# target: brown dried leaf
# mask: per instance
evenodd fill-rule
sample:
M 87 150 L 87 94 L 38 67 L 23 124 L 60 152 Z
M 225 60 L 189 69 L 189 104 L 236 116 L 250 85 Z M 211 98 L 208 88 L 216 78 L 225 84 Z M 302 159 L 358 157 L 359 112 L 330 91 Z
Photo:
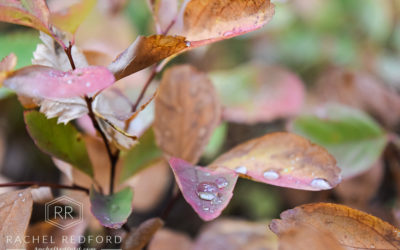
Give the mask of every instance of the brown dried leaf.
M 270 226 L 271 230 L 279 236 L 302 225 L 307 225 L 317 231 L 325 231 L 329 233 L 346 249 L 400 249 L 400 230 L 376 217 L 360 211 L 342 205 L 326 203 L 314 203 L 300 206 L 290 210 L 281 213 L 281 220 L 273 220 Z
M 228 168 L 234 170 L 243 177 L 249 178 L 257 181 L 279 186 L 298 189 L 313 190 L 319 190 L 330 189 L 335 186 L 340 182 L 340 169 L 336 165 L 336 160 L 323 148 L 310 142 L 309 140 L 294 134 L 282 132 L 268 134 L 239 145 L 215 160 L 209 167 L 213 169 L 221 167 Z
M 122 245 L 122 249 L 129 250 L 140 250 L 144 248 L 151 239 L 156 232 L 164 225 L 164 222 L 159 218 L 153 218 L 144 222 L 135 230 L 127 235 L 124 240 Z
M 215 90 L 211 82 L 205 74 L 188 65 L 182 65 L 173 67 L 166 71 L 163 76 L 159 89 L 159 94 L 155 101 L 155 113 L 154 130 L 157 143 L 166 155 L 181 158 L 191 163 L 195 164 L 199 159 L 213 132 L 220 120 L 221 108 Z
M 156 232 L 151 241 L 148 248 L 150 250 L 192 250 L 193 248 L 193 244 L 191 238 L 187 235 L 183 233 L 163 228 Z
M 179 52 L 187 48 L 189 44 L 186 41 L 185 37 L 176 36 L 153 35 L 148 37 L 140 36 L 107 67 L 114 75 L 117 80 L 134 73 Z
M 25 232 L 29 224 L 30 219 L 32 211 L 32 207 L 33 203 L 30 189 L 25 189 L 2 194 L 0 196 L 0 249 L 17 249 L 24 248 L 24 240 Z

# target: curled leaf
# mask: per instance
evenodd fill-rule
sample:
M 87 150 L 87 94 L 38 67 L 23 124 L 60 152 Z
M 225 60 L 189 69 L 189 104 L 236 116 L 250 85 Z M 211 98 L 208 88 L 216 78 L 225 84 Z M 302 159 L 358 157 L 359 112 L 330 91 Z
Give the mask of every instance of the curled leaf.
M 0 62 L 0 87 L 2 86 L 3 82 L 12 71 L 15 67 L 17 63 L 17 57 L 15 56 L 16 55 L 12 53 L 7 56 L 3 58 Z
M 178 185 L 185 199 L 202 219 L 206 221 L 212 220 L 218 217 L 226 206 L 227 206 L 233 194 L 232 192 L 237 180 L 237 174 L 227 169 L 219 169 L 215 171 L 205 168 L 194 166 L 178 158 L 171 158 L 169 162 L 175 176 Z
M 118 80 L 145 68 L 161 60 L 180 52 L 188 47 L 188 44 L 185 37 L 175 36 L 154 35 L 149 37 L 140 36 L 107 67 L 114 75 L 117 80 Z
M 281 220 L 273 220 L 270 226 L 271 230 L 279 236 L 299 226 L 304 225 L 312 228 L 317 231 L 328 232 L 346 249 L 400 249 L 400 230 L 376 217 L 360 211 L 342 205 L 326 203 L 317 203 L 304 205 L 286 211 L 281 214 Z
M 159 94 L 155 101 L 155 113 L 154 130 L 157 143 L 166 155 L 181 158 L 193 164 L 198 161 L 214 130 L 217 126 L 220 120 L 220 105 L 214 88 L 211 82 L 205 74 L 188 65 L 172 67 L 164 73 L 159 89 Z
M 65 98 L 78 97 L 88 94 L 92 94 L 109 86 L 114 82 L 114 78 L 110 71 L 107 70 L 107 68 L 99 66 L 91 66 L 84 68 L 79 68 L 72 71 L 65 72 L 59 71 L 49 67 L 41 66 L 29 66 L 13 72 L 4 82 L 5 86 L 14 90 L 21 95 L 33 98 Z
M 257 181 L 267 183 L 273 185 L 297 189 L 312 190 L 321 190 L 330 189 L 336 186 L 340 181 L 340 170 L 336 165 L 336 159 L 323 148 L 310 142 L 304 138 L 294 134 L 282 132 L 268 134 L 264 136 L 254 139 L 239 145 L 217 158 L 209 167 L 212 169 L 217 169 L 221 167 L 234 170 L 242 176 Z
M 164 222 L 159 218 L 153 218 L 147 220 L 141 224 L 140 224 L 138 228 L 133 231 L 126 236 L 122 245 L 122 248 L 128 250 L 140 250 L 147 245 L 154 235 L 164 224 Z
M 132 210 L 132 204 L 133 194 L 132 189 L 128 187 L 120 191 L 111 195 L 103 195 L 98 192 L 92 187 L 90 195 L 91 209 L 92 213 L 99 221 L 103 226 L 116 229 L 121 227 L 127 220 Z

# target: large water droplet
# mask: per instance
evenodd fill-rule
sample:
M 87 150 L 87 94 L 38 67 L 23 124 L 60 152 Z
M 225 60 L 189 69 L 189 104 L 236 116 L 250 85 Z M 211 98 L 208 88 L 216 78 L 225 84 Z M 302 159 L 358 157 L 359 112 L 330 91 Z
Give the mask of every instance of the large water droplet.
M 328 182 L 324 179 L 320 178 L 316 178 L 312 180 L 311 185 L 313 188 L 325 190 L 327 189 L 331 189 L 332 188 Z
M 275 180 L 279 178 L 280 177 L 278 173 L 276 171 L 272 170 L 267 170 L 269 171 L 265 171 L 263 174 L 264 178 L 268 180 Z
M 215 182 L 218 187 L 219 188 L 221 189 L 228 186 L 229 183 L 228 182 L 224 177 L 218 177 L 215 181 Z
M 202 182 L 198 184 L 197 189 L 197 193 L 200 198 L 204 200 L 210 201 L 214 199 L 217 196 L 218 192 L 218 187 L 215 183 L 209 182 Z
M 247 174 L 247 168 L 244 166 L 237 166 L 239 167 L 235 168 L 235 172 L 241 174 Z

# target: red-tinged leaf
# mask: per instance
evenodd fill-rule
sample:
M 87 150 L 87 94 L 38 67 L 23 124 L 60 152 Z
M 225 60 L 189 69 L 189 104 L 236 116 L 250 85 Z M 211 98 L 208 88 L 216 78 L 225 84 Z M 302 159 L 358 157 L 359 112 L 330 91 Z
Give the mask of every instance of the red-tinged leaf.
M 202 219 L 206 221 L 212 220 L 218 217 L 222 211 L 228 204 L 233 194 L 233 189 L 237 180 L 237 174 L 230 170 L 221 168 L 215 171 L 209 169 L 191 165 L 183 160 L 176 158 L 171 158 L 169 162 L 174 174 L 179 187 L 185 199 Z
M 312 190 L 316 191 L 321 190 L 330 189 L 336 186 L 340 181 L 340 169 L 336 165 L 336 159 L 323 148 L 310 142 L 304 138 L 294 134 L 282 132 L 268 134 L 241 144 L 216 159 L 210 166 L 211 169 L 226 168 L 234 170 L 243 177 L 273 185 L 297 189 Z
M 189 44 L 184 37 L 178 36 L 174 36 L 155 35 L 147 37 L 140 36 L 108 66 L 109 70 L 114 74 L 117 80 L 127 76 L 145 68 L 159 61 L 182 51 L 187 48 L 188 48 Z
M 109 86 L 114 82 L 114 78 L 110 71 L 107 70 L 107 68 L 98 66 L 91 66 L 84 68 L 79 68 L 75 70 L 66 72 L 59 71 L 49 67 L 43 66 L 30 66 L 14 72 L 3 82 L 5 86 L 14 90 L 20 95 L 21 95 L 33 98 L 69 98 L 81 96 L 88 94 L 92 94 Z
M 176 18 L 178 14 L 178 6 L 180 1 L 178 0 L 150 0 L 149 2 L 151 9 L 153 13 L 153 16 L 156 28 L 158 34 L 163 34 L 174 21 Z
M 3 58 L 0 62 L 0 87 L 2 86 L 3 82 L 12 71 L 15 67 L 17 63 L 17 58 L 14 53 L 12 53 L 7 56 Z
M 251 1 L 237 0 L 192 0 L 187 3 L 183 12 L 179 15 L 175 24 L 171 31 L 172 34 L 179 34 L 185 36 L 188 40 L 192 42 L 192 47 L 194 47 L 240 35 L 257 29 L 263 26 L 271 19 L 274 14 L 274 5 L 270 3 L 270 0 L 255 0 Z
M 210 76 L 216 88 L 222 104 L 225 106 L 222 115 L 223 119 L 234 122 L 252 124 L 260 122 L 268 122 L 280 118 L 284 118 L 292 116 L 300 112 L 303 102 L 305 93 L 303 83 L 297 75 L 284 68 L 276 66 L 269 66 L 257 63 L 251 63 L 229 70 L 219 71 L 211 73 Z
M 79 2 L 73 5 L 68 7 L 68 9 L 61 10 L 56 12 L 52 12 L 50 16 L 51 23 L 61 30 L 74 34 L 79 26 L 84 20 L 96 4 L 96 0 L 80 0 Z
M 103 195 L 99 193 L 93 188 L 91 190 L 90 198 L 92 214 L 96 217 L 103 226 L 116 229 L 121 227 L 127 220 L 132 210 L 133 191 L 128 187 L 124 189 L 111 195 Z
M 49 24 L 49 16 L 50 14 L 45 0 L 27 0 L 23 1 L 13 0 L 0 0 L 0 21 L 12 23 L 31 27 L 39 30 L 51 35 Z

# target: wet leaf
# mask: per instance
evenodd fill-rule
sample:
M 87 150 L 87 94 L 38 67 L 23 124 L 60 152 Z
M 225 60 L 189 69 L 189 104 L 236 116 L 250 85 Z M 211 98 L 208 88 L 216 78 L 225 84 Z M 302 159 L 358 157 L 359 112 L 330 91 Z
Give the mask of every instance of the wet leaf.
M 251 140 L 237 146 L 215 160 L 209 167 L 212 169 L 218 169 L 219 167 L 228 168 L 234 170 L 243 177 L 273 185 L 297 189 L 312 190 L 321 190 L 330 189 L 336 186 L 340 181 L 340 170 L 336 165 L 335 159 L 323 148 L 310 142 L 304 138 L 294 134 L 282 132 L 265 134 L 264 136 Z
M 107 67 L 114 75 L 117 80 L 132 74 L 179 52 L 180 52 L 188 47 L 185 37 L 175 36 L 154 35 L 149 37 L 140 36 Z
M 214 88 L 212 84 L 205 74 L 188 65 L 172 67 L 164 73 L 159 89 L 159 94 L 155 101 L 155 113 L 154 130 L 157 143 L 163 151 L 165 155 L 181 158 L 193 164 L 197 162 L 209 140 L 214 130 L 220 122 L 220 106 Z
M 122 246 L 123 249 L 130 250 L 140 250 L 144 248 L 149 242 L 157 231 L 162 227 L 163 227 L 164 223 L 160 218 L 153 218 L 145 221 L 141 224 L 140 223 L 139 227 L 127 235 L 124 240 Z
M 25 246 L 23 241 L 27 227 L 28 227 L 32 211 L 32 207 L 33 203 L 31 194 L 30 189 L 26 189 L 5 193 L 0 195 L 0 245 L 1 249 L 17 249 L 24 248 Z M 11 238 L 11 242 L 6 239 Z M 17 238 L 21 239 L 23 240 L 18 241 Z
M 276 119 L 290 117 L 300 112 L 304 98 L 304 89 L 303 84 L 297 75 L 283 68 L 276 66 L 269 66 L 257 63 L 251 63 L 229 70 L 212 72 L 210 76 L 216 88 L 222 104 L 224 107 L 222 115 L 224 120 L 240 123 L 252 124 L 262 122 L 269 122 Z
M 286 211 L 281 214 L 281 220 L 273 220 L 270 226 L 271 230 L 279 236 L 299 226 L 303 225 L 311 227 L 315 230 L 329 233 L 346 249 L 400 249 L 400 241 L 399 230 L 388 223 L 383 221 L 378 218 L 363 212 L 342 205 L 326 203 L 317 203 L 304 205 Z
M 0 21 L 12 23 L 31 27 L 39 30 L 51 35 L 49 23 L 49 16 L 50 14 L 45 0 L 28 0 L 24 1 L 4 0 L 0 0 Z
M 34 65 L 13 72 L 4 82 L 4 86 L 14 90 L 20 95 L 32 98 L 69 98 L 82 96 L 88 94 L 92 94 L 105 88 L 114 83 L 114 77 L 105 67 L 97 66 L 91 66 L 84 68 L 79 68 L 72 71 L 65 72 L 59 71 L 49 67 Z
M 3 58 L 0 62 L 0 87 L 2 86 L 3 82 L 12 71 L 15 67 L 17 63 L 17 57 L 15 56 L 16 55 L 12 53 L 7 56 Z
M 116 229 L 121 227 L 127 220 L 132 210 L 132 205 L 133 193 L 131 188 L 127 187 L 120 191 L 111 195 L 103 195 L 99 193 L 93 188 L 91 190 L 90 198 L 92 214 L 96 217 L 103 226 Z
M 186 4 L 185 9 L 178 17 L 176 23 L 170 33 L 184 35 L 188 40 L 192 42 L 192 46 L 197 46 L 240 35 L 257 29 L 263 26 L 271 19 L 274 14 L 274 5 L 268 0 L 245 1 L 241 0 L 191 0 Z
M 51 23 L 61 30 L 74 34 L 77 29 L 87 16 L 96 4 L 96 0 L 80 0 L 79 2 L 71 6 L 66 9 L 56 12 L 52 12 L 50 17 Z
M 183 160 L 176 158 L 171 158 L 169 162 L 175 176 L 178 185 L 185 199 L 192 207 L 195 211 L 203 220 L 208 221 L 217 218 L 228 204 L 233 194 L 232 192 L 237 180 L 237 174 L 230 170 L 221 168 L 215 171 L 200 167 L 191 165 Z
M 386 144 L 387 140 L 385 133 L 375 121 L 362 111 L 348 107 L 336 104 L 330 104 L 316 110 L 316 114 L 307 114 L 299 116 L 294 120 L 291 129 L 295 132 L 326 148 L 338 161 L 338 165 L 342 170 L 343 177 L 346 178 L 362 173 L 369 169 L 379 158 Z
M 57 124 L 56 119 L 48 119 L 42 114 L 36 111 L 28 111 L 24 114 L 28 132 L 39 148 L 46 153 L 72 164 L 75 167 L 90 176 L 93 176 L 93 169 L 81 134 L 70 124 L 66 125 Z

